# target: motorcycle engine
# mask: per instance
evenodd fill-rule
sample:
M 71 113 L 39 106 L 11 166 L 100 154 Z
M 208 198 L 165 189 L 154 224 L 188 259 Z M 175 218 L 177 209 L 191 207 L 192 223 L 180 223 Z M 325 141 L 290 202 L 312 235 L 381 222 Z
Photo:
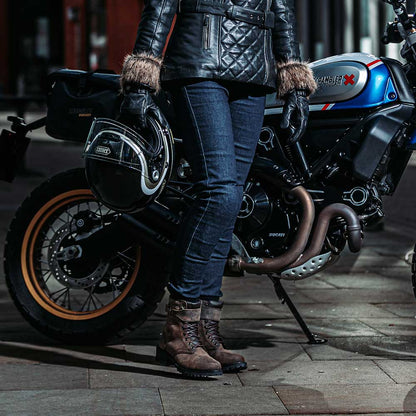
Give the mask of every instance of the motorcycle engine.
M 302 213 L 300 205 L 297 201 L 286 197 L 274 187 L 268 188 L 255 178 L 251 178 L 246 182 L 240 211 L 234 227 L 234 233 L 244 245 L 246 250 L 251 257 L 270 257 L 277 256 L 284 253 L 292 243 L 296 234 L 298 229 L 299 219 Z M 176 176 L 179 181 L 187 181 L 191 179 L 191 171 L 188 163 L 185 159 L 181 158 L 176 171 Z
M 264 257 L 276 256 L 285 252 L 292 242 L 297 230 L 297 225 L 299 221 L 300 208 L 298 203 L 281 196 L 283 195 L 276 196 L 266 190 L 260 182 L 247 181 L 242 203 L 235 227 L 234 232 L 244 245 L 247 251 L 250 256 Z

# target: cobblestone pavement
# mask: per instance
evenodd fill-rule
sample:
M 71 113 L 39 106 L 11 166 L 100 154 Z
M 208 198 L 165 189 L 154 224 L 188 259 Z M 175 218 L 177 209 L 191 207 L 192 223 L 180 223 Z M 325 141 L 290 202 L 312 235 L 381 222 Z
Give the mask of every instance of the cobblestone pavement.
M 307 280 L 295 283 L 286 282 L 285 286 L 314 332 L 329 338 L 326 345 L 309 345 L 287 308 L 277 301 L 270 282 L 265 277 L 248 275 L 244 278 L 224 278 L 225 308 L 222 328 L 228 346 L 244 354 L 249 364 L 248 370 L 236 375 L 228 375 L 208 381 L 194 381 L 181 378 L 174 368 L 159 366 L 154 361 L 154 348 L 163 324 L 164 314 L 162 305 L 149 321 L 118 345 L 99 347 L 76 347 L 59 344 L 44 337 L 25 323 L 11 302 L 5 287 L 3 274 L 0 278 L 0 415 L 192 415 L 359 414 L 416 413 L 416 303 L 412 292 L 410 267 L 404 262 L 404 256 L 416 239 L 411 226 L 404 226 L 403 217 L 412 217 L 412 207 L 403 199 L 411 188 L 413 168 L 409 168 L 403 184 L 389 206 L 389 216 L 383 231 L 367 233 L 363 251 L 359 256 L 347 254 L 331 269 Z M 26 164 L 30 176 L 19 177 L 13 184 L 0 184 L 0 226 L 2 243 L 14 210 L 28 192 L 47 176 L 70 167 L 81 165 L 80 146 L 36 142 L 31 145 Z M 403 216 L 397 223 L 395 216 L 401 212 Z

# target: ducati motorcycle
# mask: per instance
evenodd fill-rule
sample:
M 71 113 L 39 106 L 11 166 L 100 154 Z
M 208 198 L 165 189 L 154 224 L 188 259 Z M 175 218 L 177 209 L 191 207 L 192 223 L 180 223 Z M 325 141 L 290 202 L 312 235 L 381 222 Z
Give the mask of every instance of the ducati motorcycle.
M 377 223 L 383 216 L 383 197 L 393 195 L 416 144 L 415 92 L 416 82 L 416 19 L 407 13 L 404 0 L 390 0 L 398 18 L 388 25 L 382 42 L 405 42 L 401 52 L 405 62 L 363 53 L 348 53 L 319 60 L 310 64 L 319 87 L 311 99 L 308 129 L 298 144 L 290 145 L 279 139 L 279 126 L 283 105 L 273 94 L 268 96 L 263 126 L 252 166 L 246 182 L 241 209 L 235 226 L 232 244 L 224 272 L 225 276 L 243 276 L 245 272 L 268 276 L 272 281 L 278 297 L 286 301 L 311 343 L 322 341 L 311 333 L 282 286 L 282 280 L 303 280 L 334 264 L 347 244 L 352 253 L 360 252 L 365 227 Z M 4 262 L 7 284 L 14 302 L 27 321 L 48 336 L 73 344 L 114 342 L 141 325 L 153 312 L 163 296 L 168 279 L 175 239 L 182 220 L 193 200 L 192 171 L 184 155 L 169 97 L 162 95 L 155 100 L 169 121 L 170 126 L 160 126 L 163 137 L 162 159 L 166 161 L 163 182 L 157 197 L 137 213 L 121 213 L 99 201 L 91 190 L 83 168 L 75 169 L 56 175 L 35 189 L 18 209 L 8 231 Z M 24 138 L 28 131 L 43 124 L 27 125 L 21 120 L 12 118 L 13 128 L 2 136 L 17 134 Z M 93 74 L 93 78 L 106 84 L 108 89 L 119 90 L 119 76 L 110 74 Z M 95 148 L 104 158 L 109 150 L 101 145 Z M 161 172 L 154 170 L 151 177 L 157 181 Z

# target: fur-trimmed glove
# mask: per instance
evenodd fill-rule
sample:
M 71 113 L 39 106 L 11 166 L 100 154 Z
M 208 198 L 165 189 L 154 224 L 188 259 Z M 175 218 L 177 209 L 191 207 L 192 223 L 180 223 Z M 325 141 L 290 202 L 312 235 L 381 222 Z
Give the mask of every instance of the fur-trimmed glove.
M 289 144 L 294 144 L 302 137 L 306 130 L 309 114 L 309 96 L 315 92 L 317 85 L 314 79 L 312 71 L 305 62 L 289 61 L 281 63 L 277 63 L 277 97 L 285 101 L 282 118 L 280 125 L 281 133 Z
M 155 91 L 146 85 L 138 84 L 137 86 L 128 88 L 125 93 L 120 108 L 120 121 L 133 128 L 141 130 L 148 127 L 148 116 L 151 112 L 153 116 L 163 126 L 167 125 L 166 119 L 160 109 L 155 103 L 151 94 Z
M 283 136 L 288 144 L 294 144 L 302 137 L 306 130 L 309 114 L 309 100 L 307 97 L 307 91 L 294 89 L 288 92 L 285 97 L 285 103 L 283 109 L 282 119 L 280 125 L 281 132 Z
M 148 53 L 142 53 L 127 55 L 124 61 L 123 67 L 120 79 L 121 88 L 124 95 L 120 108 L 120 121 L 134 128 L 143 129 L 147 128 L 147 117 L 150 112 L 162 125 L 166 125 L 166 119 L 153 99 L 152 94 L 157 94 L 160 90 L 160 82 L 159 80 L 162 58 L 158 58 Z

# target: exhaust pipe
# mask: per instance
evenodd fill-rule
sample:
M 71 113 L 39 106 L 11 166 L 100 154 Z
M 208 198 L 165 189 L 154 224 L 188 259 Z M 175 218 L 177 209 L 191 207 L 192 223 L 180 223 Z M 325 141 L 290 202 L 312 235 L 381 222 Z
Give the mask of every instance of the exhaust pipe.
M 153 202 L 142 210 L 135 214 L 131 214 L 130 216 L 139 222 L 144 223 L 148 226 L 164 234 L 174 237 L 177 235 L 179 226 L 181 222 L 181 218 L 175 213 L 169 209 L 158 203 Z
M 139 243 L 143 243 L 148 244 L 156 248 L 161 249 L 165 251 L 170 251 L 174 248 L 175 244 L 164 234 L 150 227 L 139 220 L 130 215 L 122 214 L 120 220 L 125 223 L 122 225 L 123 231 L 129 234 L 130 238 Z
M 156 230 L 130 215 L 122 214 L 115 221 L 110 224 L 105 226 L 89 235 L 77 238 L 76 243 L 82 250 L 82 252 L 90 257 L 97 257 L 101 258 L 111 256 L 116 252 L 123 250 L 134 244 L 143 244 L 150 245 L 165 252 L 170 252 L 174 247 L 174 243 L 162 232 Z
M 362 244 L 362 237 L 360 220 L 353 209 L 345 204 L 335 203 L 326 207 L 320 214 L 317 221 L 317 225 L 313 234 L 309 248 L 303 253 L 299 259 L 287 268 L 294 268 L 303 264 L 321 253 L 328 230 L 330 221 L 336 217 L 342 217 L 347 223 L 348 244 L 351 252 L 355 253 L 360 251 Z
M 311 232 L 315 217 L 315 209 L 313 200 L 307 190 L 302 186 L 297 186 L 288 192 L 297 198 L 301 203 L 303 210 L 303 214 L 298 233 L 295 241 L 286 253 L 280 256 L 273 258 L 258 258 L 254 257 L 250 259 L 250 262 L 245 261 L 241 256 L 233 256 L 227 260 L 227 265 L 230 270 L 237 272 L 244 270 L 250 273 L 255 273 L 259 274 L 275 272 L 281 270 L 298 259 L 305 249 Z

